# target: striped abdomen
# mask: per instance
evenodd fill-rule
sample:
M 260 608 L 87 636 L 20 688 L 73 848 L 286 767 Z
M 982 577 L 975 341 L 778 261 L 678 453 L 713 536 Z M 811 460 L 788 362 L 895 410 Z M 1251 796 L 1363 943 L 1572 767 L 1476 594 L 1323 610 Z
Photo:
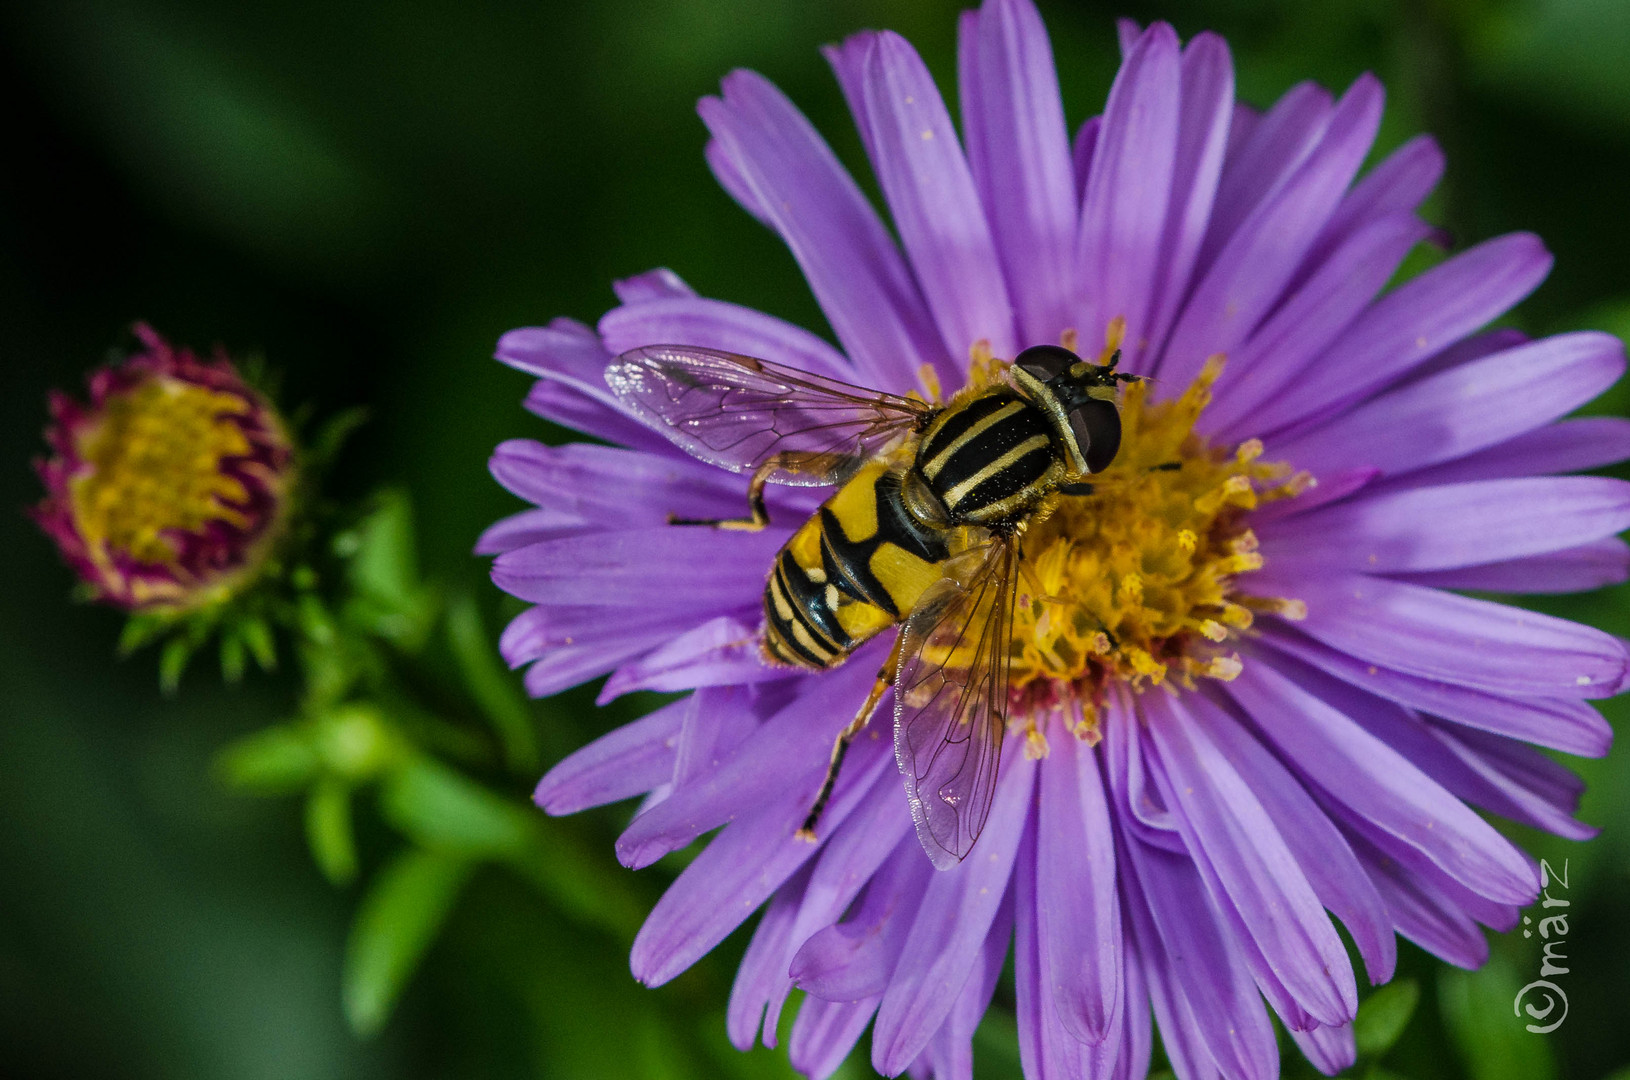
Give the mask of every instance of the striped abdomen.
M 907 617 L 924 591 L 943 576 L 939 564 L 955 553 L 954 533 L 925 526 L 910 514 L 901 500 L 900 475 L 880 461 L 867 466 L 824 503 L 817 513 L 798 530 L 779 553 L 765 590 L 765 652 L 775 661 L 816 669 L 838 666 L 858 645 Z
M 998 389 L 943 411 L 926 430 L 916 452 L 915 470 L 942 505 L 949 521 L 954 524 L 995 524 L 1014 519 L 1035 505 L 1053 484 L 1062 468 L 1046 414 L 1011 390 Z

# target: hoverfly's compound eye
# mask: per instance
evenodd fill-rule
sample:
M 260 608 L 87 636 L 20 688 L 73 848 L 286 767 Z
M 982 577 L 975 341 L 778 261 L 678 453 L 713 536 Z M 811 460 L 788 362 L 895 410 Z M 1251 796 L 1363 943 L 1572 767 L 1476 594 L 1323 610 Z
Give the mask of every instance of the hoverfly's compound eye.
M 1040 345 L 1025 349 L 1015 358 L 1014 363 L 1041 382 L 1046 383 L 1061 375 L 1080 359 L 1075 354 L 1059 346 L 1047 345 Z
M 1087 463 L 1089 473 L 1099 473 L 1109 466 L 1117 455 L 1121 439 L 1121 422 L 1117 406 L 1111 402 L 1094 399 L 1083 402 L 1068 414 L 1069 423 Z

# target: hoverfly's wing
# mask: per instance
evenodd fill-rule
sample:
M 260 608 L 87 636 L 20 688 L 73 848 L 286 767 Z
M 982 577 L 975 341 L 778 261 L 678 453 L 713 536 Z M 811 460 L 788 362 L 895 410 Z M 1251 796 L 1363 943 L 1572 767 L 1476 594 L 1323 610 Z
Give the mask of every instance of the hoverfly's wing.
M 962 580 L 949 576 L 930 588 L 906 623 L 895 690 L 895 746 L 919 840 L 938 869 L 951 868 L 967 855 L 983 829 L 991 808 L 1006 725 L 1010 647 L 1019 545 L 1016 539 L 997 537 L 991 541 L 978 568 Z
M 739 472 L 753 472 L 776 458 L 770 481 L 805 486 L 835 483 L 925 418 L 932 408 L 924 402 L 866 389 L 748 356 L 688 346 L 658 345 L 631 350 L 610 363 L 604 376 L 611 391 L 637 415 L 694 457 Z

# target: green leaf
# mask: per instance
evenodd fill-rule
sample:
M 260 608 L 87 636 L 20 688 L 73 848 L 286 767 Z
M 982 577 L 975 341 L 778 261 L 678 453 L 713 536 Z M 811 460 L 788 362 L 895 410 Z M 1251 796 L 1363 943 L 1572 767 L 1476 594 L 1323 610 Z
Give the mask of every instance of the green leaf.
M 222 636 L 220 643 L 220 658 L 223 677 L 227 683 L 235 684 L 241 681 L 246 667 L 247 651 L 242 638 L 235 633 L 229 632 Z
M 227 746 L 217 757 L 216 770 L 225 782 L 240 789 L 261 794 L 282 794 L 298 790 L 308 784 L 318 771 L 320 760 L 305 730 L 289 725 L 279 725 L 252 733 Z
M 161 690 L 167 695 L 173 695 L 178 691 L 181 678 L 194 650 L 193 642 L 183 637 L 175 637 L 166 642 L 160 654 L 159 667 L 159 678 Z
M 276 649 L 272 629 L 266 621 L 259 617 L 250 617 L 243 620 L 237 632 L 262 670 L 270 672 L 276 669 L 277 663 Z
M 449 646 L 468 690 L 493 727 L 502 744 L 506 763 L 517 773 L 536 773 L 539 751 L 530 711 L 511 674 L 499 663 L 496 650 L 483 628 L 478 606 L 469 594 L 460 594 L 452 600 L 446 613 L 446 628 Z
M 346 885 L 355 880 L 358 867 L 352 823 L 349 786 L 337 780 L 326 779 L 313 787 L 306 804 L 306 827 L 308 843 L 315 861 L 328 880 L 335 885 Z
M 1412 979 L 1400 979 L 1375 991 L 1361 1003 L 1354 1024 L 1354 1035 L 1359 1055 L 1379 1057 L 1391 1048 L 1404 1031 L 1418 1004 L 1420 996 L 1419 985 Z
M 369 409 L 363 407 L 355 407 L 340 412 L 326 419 L 307 442 L 302 465 L 307 469 L 318 472 L 325 470 L 332 462 L 351 435 L 367 421 Z
M 343 978 L 343 1003 L 351 1027 L 360 1035 L 371 1035 L 382 1028 L 402 991 L 447 918 L 473 868 L 468 860 L 442 852 L 410 850 L 384 869 L 372 883 L 360 907 L 348 941 Z
M 397 760 L 401 747 L 380 709 L 370 702 L 358 701 L 339 706 L 319 716 L 314 723 L 314 745 L 325 766 L 338 775 L 357 781 L 371 778 Z
M 139 614 L 130 616 L 122 629 L 117 648 L 120 655 L 129 655 L 162 636 L 175 625 L 173 617 L 153 614 Z
M 435 593 L 421 582 L 418 566 L 411 504 L 405 492 L 389 489 L 376 495 L 372 509 L 359 523 L 334 539 L 336 553 L 349 560 L 348 578 L 353 594 L 343 607 L 345 620 L 412 653 L 425 643 L 436 615 Z
M 1528 1032 L 1512 1005 L 1522 985 L 1511 962 L 1498 954 L 1480 971 L 1474 973 L 1445 968 L 1438 978 L 1439 1011 L 1472 1080 L 1552 1080 L 1557 1073 L 1548 1038 Z
M 434 759 L 416 756 L 391 773 L 381 788 L 381 810 L 387 820 L 424 847 L 460 853 L 472 857 L 513 855 L 525 849 L 533 836 L 533 810 L 517 805 Z

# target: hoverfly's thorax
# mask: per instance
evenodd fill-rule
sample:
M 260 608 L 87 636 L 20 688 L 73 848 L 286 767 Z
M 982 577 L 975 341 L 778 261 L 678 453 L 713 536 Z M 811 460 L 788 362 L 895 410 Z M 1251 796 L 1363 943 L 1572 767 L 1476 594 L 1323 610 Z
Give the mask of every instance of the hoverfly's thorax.
M 1008 523 L 1030 509 L 1060 482 L 1067 465 L 1060 461 L 1060 447 L 1055 428 L 1042 408 L 1011 388 L 997 388 L 945 408 L 922 434 L 912 471 L 932 498 L 932 510 L 941 512 L 950 523 L 988 525 Z M 908 484 L 908 505 L 929 500 Z

